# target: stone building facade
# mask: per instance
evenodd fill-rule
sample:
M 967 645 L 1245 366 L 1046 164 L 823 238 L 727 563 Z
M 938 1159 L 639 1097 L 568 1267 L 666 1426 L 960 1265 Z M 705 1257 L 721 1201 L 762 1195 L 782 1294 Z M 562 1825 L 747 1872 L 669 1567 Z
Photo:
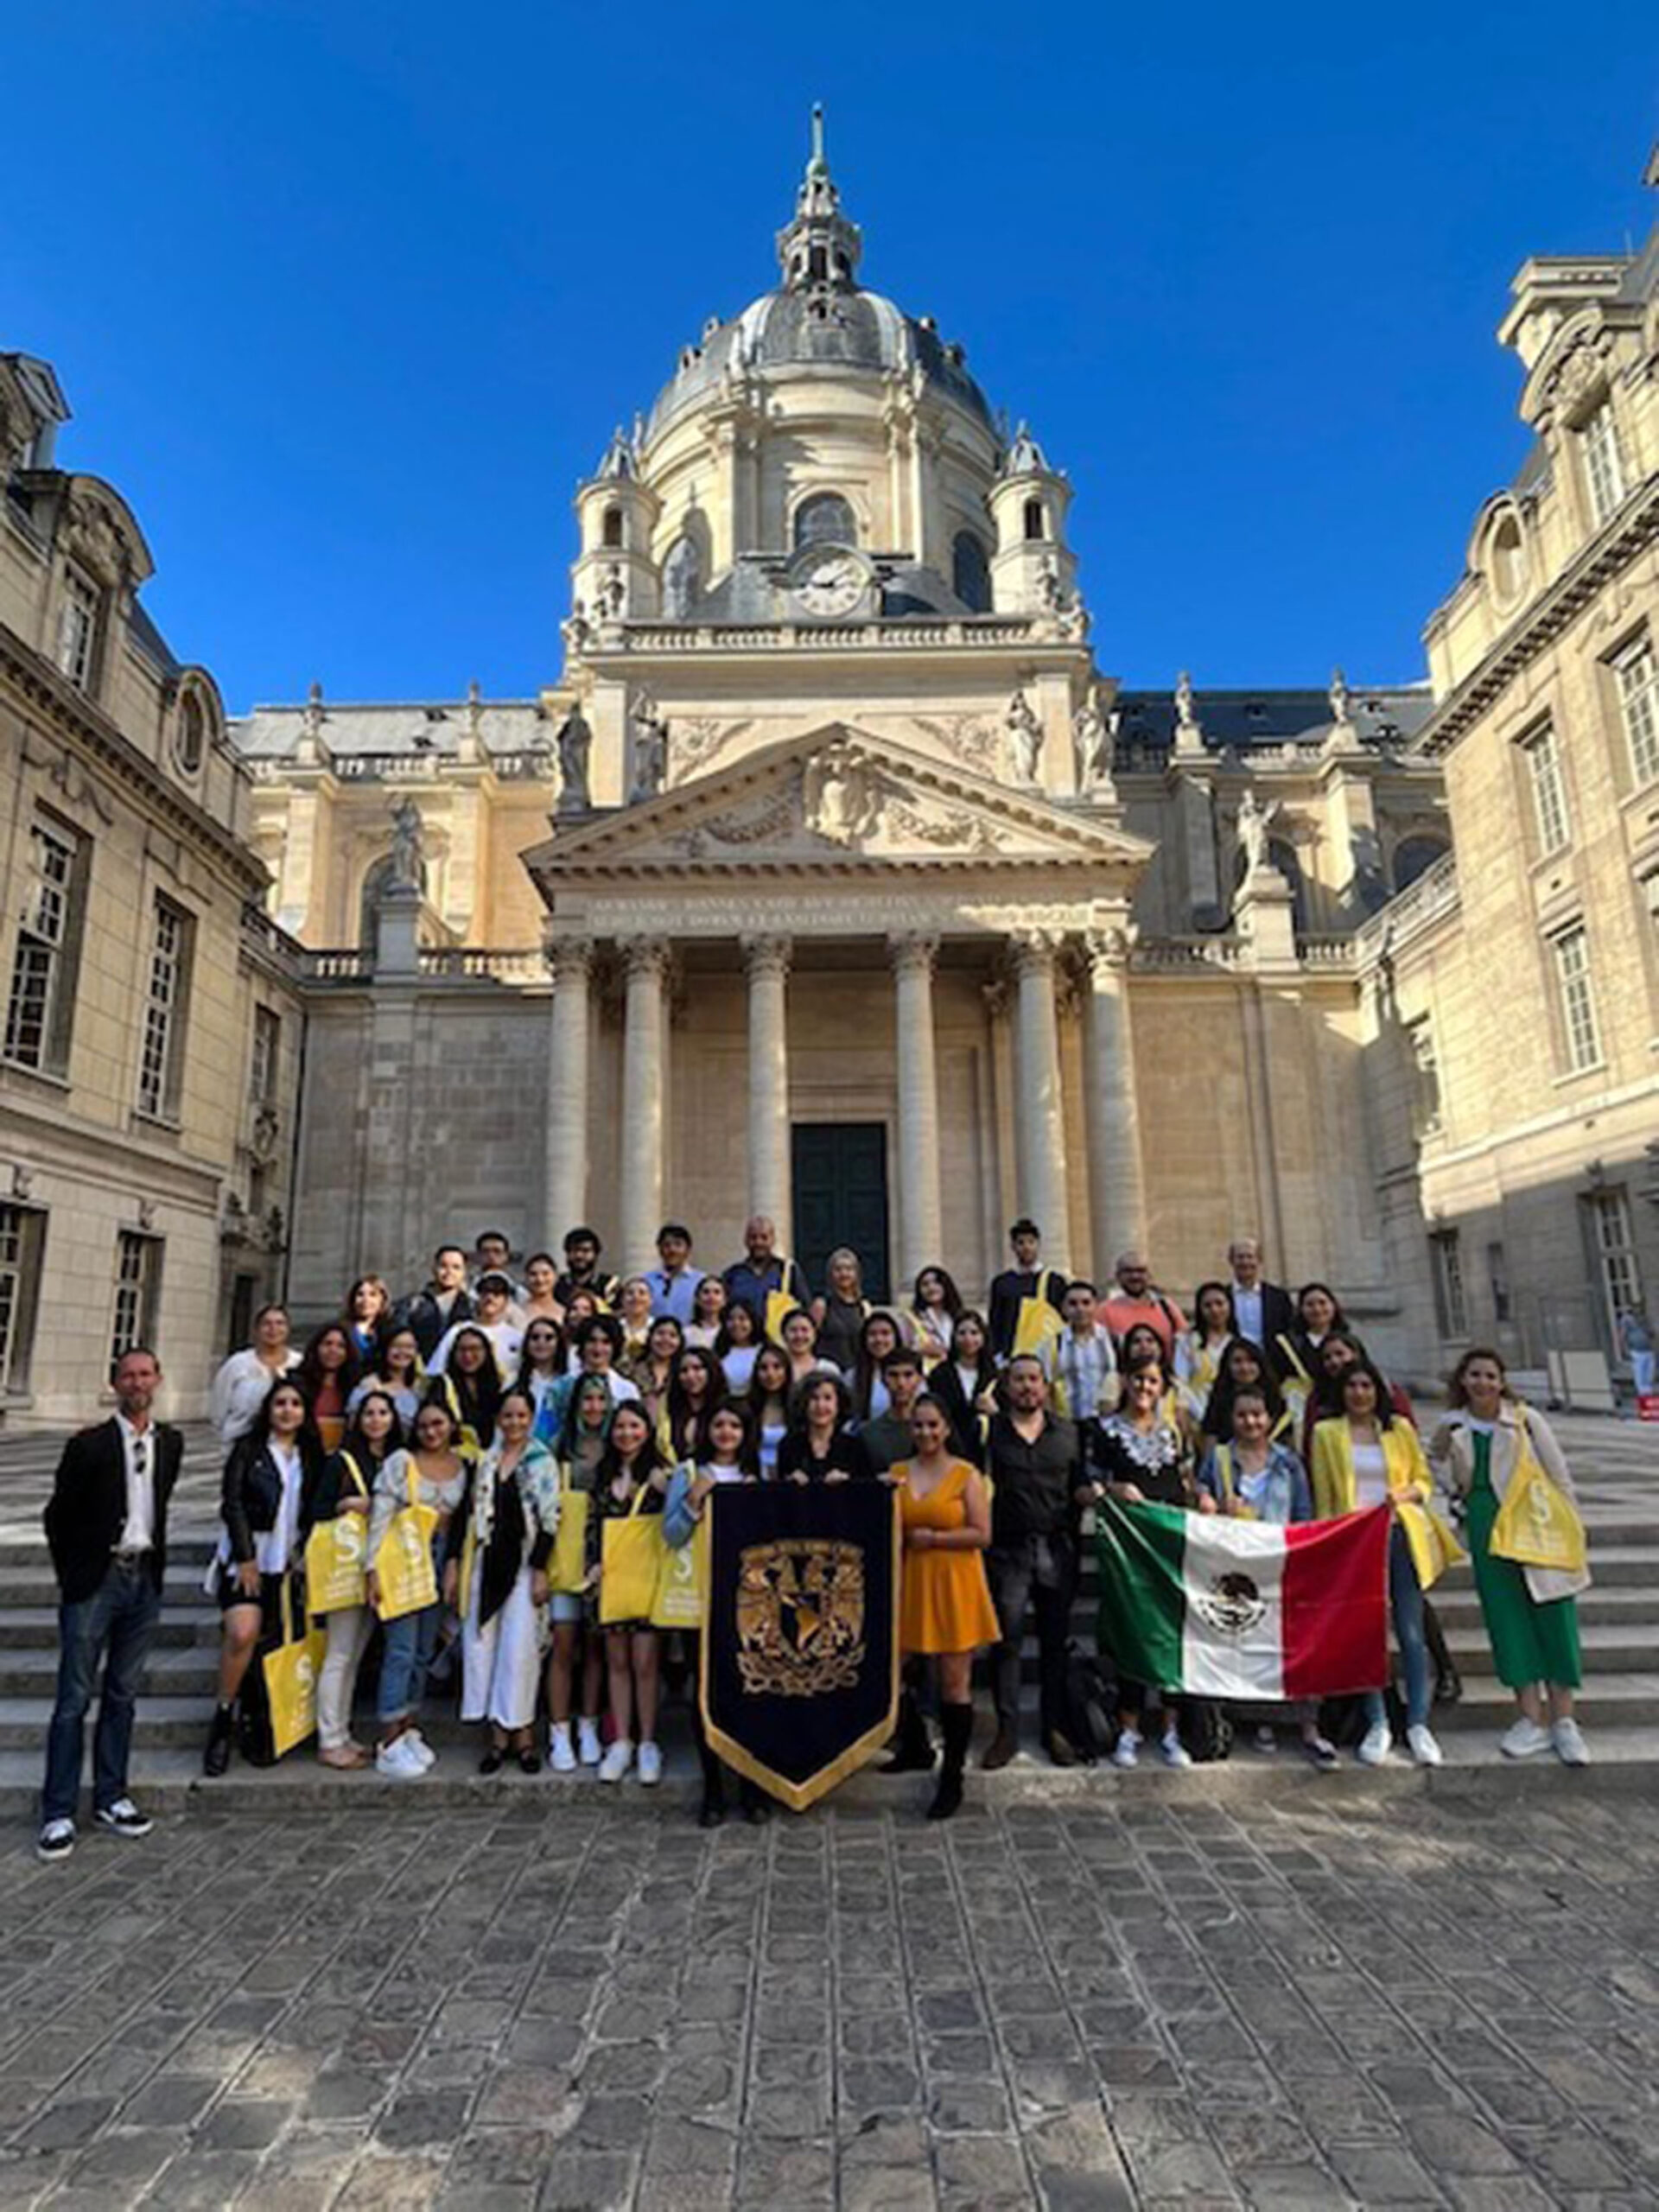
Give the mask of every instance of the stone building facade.
M 249 780 L 226 739 L 219 693 L 207 669 L 178 662 L 145 612 L 140 594 L 154 567 L 137 519 L 109 482 L 54 465 L 55 437 L 69 410 L 48 365 L 15 353 L 0 355 L 0 1421 L 11 1427 L 89 1418 L 107 1384 L 112 1354 L 139 1338 L 161 1350 L 177 1411 L 200 1410 L 210 1365 L 260 1298 L 278 1291 L 285 1262 L 302 1028 L 297 951 L 264 913 L 264 874 L 249 844 Z

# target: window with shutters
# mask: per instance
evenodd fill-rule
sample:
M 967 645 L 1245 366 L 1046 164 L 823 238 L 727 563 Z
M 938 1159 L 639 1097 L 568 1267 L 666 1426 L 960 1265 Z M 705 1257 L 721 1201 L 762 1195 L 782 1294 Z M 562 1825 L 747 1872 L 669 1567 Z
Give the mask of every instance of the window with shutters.
M 23 891 L 8 1003 L 4 1045 L 5 1058 L 26 1068 L 57 1075 L 67 1073 L 91 845 L 55 817 L 41 815 L 31 828 L 28 874 Z

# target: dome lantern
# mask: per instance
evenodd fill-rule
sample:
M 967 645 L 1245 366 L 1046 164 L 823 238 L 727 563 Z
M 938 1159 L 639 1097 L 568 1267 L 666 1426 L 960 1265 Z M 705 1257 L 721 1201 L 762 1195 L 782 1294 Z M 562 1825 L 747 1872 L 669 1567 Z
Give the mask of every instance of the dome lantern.
M 856 268 L 862 251 L 860 228 L 841 213 L 838 191 L 830 175 L 824 148 L 823 111 L 820 104 L 812 110 L 811 151 L 798 194 L 795 218 L 778 236 L 777 244 L 785 289 L 794 291 L 856 289 Z

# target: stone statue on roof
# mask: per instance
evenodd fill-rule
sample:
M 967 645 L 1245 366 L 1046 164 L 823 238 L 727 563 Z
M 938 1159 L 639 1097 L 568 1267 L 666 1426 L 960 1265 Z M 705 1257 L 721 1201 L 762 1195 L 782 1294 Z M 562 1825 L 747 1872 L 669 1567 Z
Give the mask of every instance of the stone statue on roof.
M 556 811 L 566 814 L 587 811 L 591 804 L 589 790 L 589 762 L 593 733 L 578 701 L 573 702 L 555 738 L 562 777 Z
M 1027 785 L 1037 783 L 1044 733 L 1041 723 L 1022 690 L 1016 690 L 1010 701 L 1005 718 L 1013 772 L 1017 780 Z
M 1116 796 L 1112 772 L 1118 717 L 1116 712 L 1109 718 L 1103 716 L 1095 693 L 1088 693 L 1074 715 L 1072 724 L 1075 773 L 1077 791 L 1108 801 Z
M 1337 667 L 1333 671 L 1328 695 L 1332 724 L 1338 726 L 1347 726 L 1351 720 L 1351 696 L 1341 667 Z
M 1244 857 L 1246 878 L 1271 868 L 1268 833 L 1273 822 L 1281 810 L 1278 799 L 1263 807 L 1252 788 L 1247 788 L 1239 803 L 1236 829 L 1237 844 Z
M 392 808 L 393 840 L 390 857 L 389 888 L 421 891 L 424 881 L 423 827 L 420 812 L 411 798 L 405 793 Z
M 631 713 L 632 746 L 629 800 L 632 804 L 658 796 L 666 785 L 670 728 L 648 690 L 642 690 L 637 696 Z

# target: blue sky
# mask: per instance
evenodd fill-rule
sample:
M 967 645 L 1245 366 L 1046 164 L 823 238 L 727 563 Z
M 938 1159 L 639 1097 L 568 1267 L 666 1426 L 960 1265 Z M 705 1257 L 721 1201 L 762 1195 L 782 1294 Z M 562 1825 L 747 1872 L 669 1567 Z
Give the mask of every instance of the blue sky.
M 1568 20 L 1556 5 L 1223 8 L 812 6 L 457 7 L 426 0 L 67 0 L 9 22 L 6 188 L 0 222 L 0 343 L 51 358 L 76 410 L 60 457 L 119 484 L 144 524 L 159 567 L 147 601 L 179 653 L 214 667 L 231 709 L 301 695 L 315 676 L 335 699 L 528 694 L 557 673 L 575 479 L 593 466 L 614 422 L 647 406 L 682 344 L 769 286 L 816 97 L 828 104 L 831 164 L 866 240 L 864 278 L 959 340 L 994 404 L 1030 422 L 1077 487 L 1073 520 L 1100 666 L 1132 684 L 1324 683 L 1335 660 L 1362 683 L 1419 677 L 1422 620 L 1456 576 L 1474 508 L 1522 458 L 1514 362 L 1491 340 L 1514 270 L 1529 252 L 1617 249 L 1659 218 L 1638 177 L 1659 124 L 1659 10 L 1612 0 Z

